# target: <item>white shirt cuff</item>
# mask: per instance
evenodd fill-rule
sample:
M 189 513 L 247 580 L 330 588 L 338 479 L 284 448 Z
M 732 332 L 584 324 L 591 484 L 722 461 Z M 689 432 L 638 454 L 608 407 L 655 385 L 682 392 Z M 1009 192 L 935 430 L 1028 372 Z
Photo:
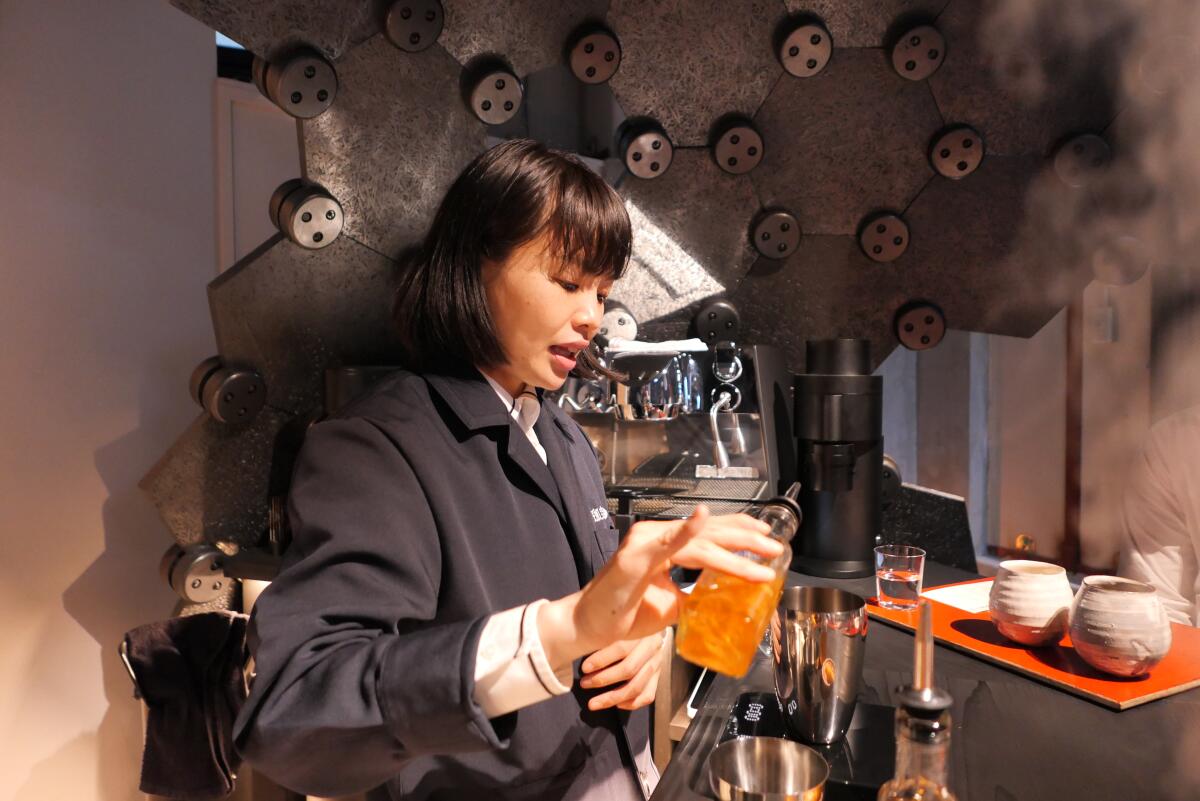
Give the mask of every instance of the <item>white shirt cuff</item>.
M 570 691 L 573 680 L 573 665 L 567 664 L 556 674 L 548 663 L 537 627 L 538 610 L 547 600 L 541 599 L 532 603 L 494 614 L 487 621 L 481 634 L 476 654 L 474 700 L 490 719 Z

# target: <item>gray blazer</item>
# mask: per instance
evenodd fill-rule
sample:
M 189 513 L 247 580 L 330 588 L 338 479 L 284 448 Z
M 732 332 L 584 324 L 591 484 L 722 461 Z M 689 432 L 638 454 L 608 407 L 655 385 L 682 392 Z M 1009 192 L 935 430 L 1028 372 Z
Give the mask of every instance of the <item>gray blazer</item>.
M 419 375 L 402 371 L 385 379 L 344 410 L 310 429 L 295 468 L 288 509 L 294 537 L 281 572 L 255 605 L 249 636 L 256 663 L 256 678 L 234 727 L 237 748 L 259 771 L 294 791 L 324 796 L 351 794 L 384 784 L 395 799 L 577 799 L 616 771 L 631 770 L 631 755 L 642 752 L 648 735 L 648 712 L 588 711 L 585 703 L 600 690 L 580 690 L 489 720 L 473 700 L 475 652 L 487 616 L 542 597 L 557 598 L 579 589 L 618 547 L 618 535 L 609 518 L 595 452 L 577 424 L 544 397 L 535 430 L 548 455 L 545 465 L 482 375 L 473 369 L 452 375 Z

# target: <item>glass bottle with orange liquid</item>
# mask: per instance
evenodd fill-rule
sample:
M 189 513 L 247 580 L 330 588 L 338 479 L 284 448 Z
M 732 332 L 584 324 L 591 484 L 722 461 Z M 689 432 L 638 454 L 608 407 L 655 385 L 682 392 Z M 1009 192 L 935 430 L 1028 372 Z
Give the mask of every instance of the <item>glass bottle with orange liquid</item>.
M 768 622 L 778 603 L 793 553 L 789 544 L 799 527 L 802 515 L 797 499 L 800 489 L 799 483 L 794 483 L 785 494 L 769 501 L 756 516 L 771 526 L 770 535 L 784 544 L 784 552 L 768 562 L 752 554 L 742 554 L 768 564 L 775 572 L 776 578 L 769 582 L 752 582 L 710 569 L 705 569 L 698 578 L 690 594 L 681 605 L 676 636 L 676 653 L 690 662 L 730 676 L 739 677 L 747 672 Z

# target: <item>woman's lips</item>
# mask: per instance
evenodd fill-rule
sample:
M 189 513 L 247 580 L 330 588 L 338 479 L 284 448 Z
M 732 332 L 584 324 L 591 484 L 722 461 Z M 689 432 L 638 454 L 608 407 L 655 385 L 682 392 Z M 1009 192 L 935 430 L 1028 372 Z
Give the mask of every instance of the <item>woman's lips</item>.
M 558 346 L 551 346 L 549 349 L 555 367 L 565 374 L 576 368 L 576 359 L 573 352 Z

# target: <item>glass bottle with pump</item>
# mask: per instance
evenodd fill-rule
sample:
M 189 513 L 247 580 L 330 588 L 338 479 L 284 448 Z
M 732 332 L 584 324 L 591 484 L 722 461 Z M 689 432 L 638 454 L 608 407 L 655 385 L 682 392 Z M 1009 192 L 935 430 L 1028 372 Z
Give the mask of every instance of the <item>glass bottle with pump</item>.
M 801 485 L 795 482 L 784 494 L 768 501 L 755 517 L 771 525 L 769 535 L 784 544 L 784 552 L 770 561 L 751 554 L 742 554 L 770 566 L 776 573 L 773 581 L 762 583 L 749 581 L 710 569 L 702 571 L 691 593 L 682 603 L 676 636 L 676 653 L 690 662 L 730 676 L 741 676 L 746 673 L 762 638 L 767 624 L 778 603 L 792 555 L 789 543 L 800 526 L 802 514 L 797 500 Z
M 929 602 L 922 602 L 915 646 L 914 671 L 914 684 L 901 692 L 895 718 L 895 777 L 880 788 L 876 801 L 955 801 L 955 797 L 948 787 L 948 763 L 951 728 L 950 707 L 953 701 L 948 693 L 933 686 L 932 679 L 933 642 Z

